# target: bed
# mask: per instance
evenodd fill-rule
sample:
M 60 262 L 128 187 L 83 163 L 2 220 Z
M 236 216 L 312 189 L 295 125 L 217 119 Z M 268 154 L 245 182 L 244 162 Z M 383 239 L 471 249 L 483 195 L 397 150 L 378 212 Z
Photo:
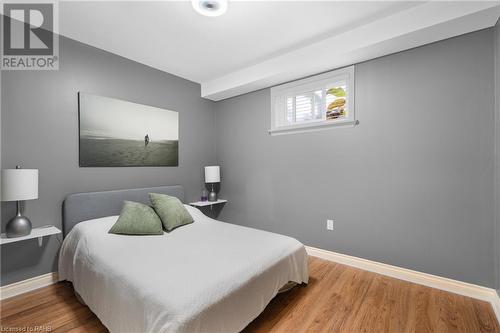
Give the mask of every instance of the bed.
M 184 194 L 181 186 L 163 186 L 148 188 L 74 194 L 67 196 L 63 206 L 63 226 L 65 236 L 59 258 L 59 275 L 61 280 L 71 281 L 75 291 L 111 332 L 239 332 L 260 314 L 280 289 L 290 281 L 300 284 L 308 282 L 307 254 L 303 245 L 293 238 L 222 222 L 209 218 L 196 208 L 186 205 L 195 222 L 159 236 L 130 236 L 109 234 L 108 231 L 117 219 L 124 199 L 147 203 L 149 192 L 169 194 L 183 200 Z

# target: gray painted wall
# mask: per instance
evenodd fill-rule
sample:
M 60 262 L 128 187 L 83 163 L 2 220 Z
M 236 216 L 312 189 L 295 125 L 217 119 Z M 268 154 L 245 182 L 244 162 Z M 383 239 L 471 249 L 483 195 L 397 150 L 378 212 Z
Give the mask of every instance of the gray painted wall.
M 2 168 L 11 168 L 21 162 L 25 167 L 40 169 L 39 199 L 27 202 L 25 211 L 35 226 L 51 224 L 61 228 L 61 202 L 68 193 L 171 184 L 180 184 L 185 187 L 186 199 L 194 199 L 199 197 L 203 182 L 202 166 L 215 163 L 213 102 L 200 98 L 200 85 L 66 38 L 61 38 L 60 61 L 60 71 L 10 71 L 2 73 L 1 88 L 2 125 L 1 130 Z M 78 91 L 113 97 L 178 111 L 180 120 L 179 167 L 135 168 L 78 168 L 78 119 L 77 96 Z M 35 240 L 1 246 L 1 284 L 3 285 L 56 270 L 56 254 L 60 244 L 55 237 L 51 237 L 40 249 Z M 4 203 L 2 213 L 2 231 L 15 209 L 13 203 Z
M 495 122 L 496 126 L 495 135 L 496 133 L 495 146 L 495 153 L 496 159 L 495 172 L 496 176 L 495 189 L 495 205 L 496 209 L 495 224 L 496 227 L 495 232 L 496 237 L 495 244 L 496 272 L 496 286 L 498 294 L 500 295 L 500 19 L 495 26 L 495 73 L 496 77 L 495 82 L 496 120 Z
M 222 220 L 293 236 L 308 245 L 490 287 L 494 286 L 494 132 L 494 70 L 493 29 L 488 29 L 359 64 L 356 68 L 356 113 L 361 125 L 353 128 L 337 128 L 324 131 L 271 137 L 267 132 L 270 126 L 270 90 L 266 89 L 216 103 L 217 159 L 222 171 L 222 196 L 231 202 L 222 210 Z M 326 218 L 334 218 L 334 231 L 326 231 Z

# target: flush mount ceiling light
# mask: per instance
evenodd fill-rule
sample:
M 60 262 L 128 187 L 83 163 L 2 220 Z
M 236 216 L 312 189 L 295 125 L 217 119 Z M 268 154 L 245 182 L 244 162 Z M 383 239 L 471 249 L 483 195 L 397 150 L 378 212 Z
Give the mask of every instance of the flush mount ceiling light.
M 227 7 L 228 5 L 227 0 L 191 0 L 193 8 L 200 14 L 205 16 L 214 17 L 219 16 L 223 14 L 227 11 Z

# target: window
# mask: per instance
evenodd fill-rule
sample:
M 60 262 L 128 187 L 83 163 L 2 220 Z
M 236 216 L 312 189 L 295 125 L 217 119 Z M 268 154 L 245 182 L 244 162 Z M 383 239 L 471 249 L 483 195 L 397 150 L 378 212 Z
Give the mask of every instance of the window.
M 278 86 L 271 88 L 271 103 L 272 117 L 270 134 L 281 134 L 306 131 L 340 125 L 355 125 L 354 110 L 354 66 L 346 68 L 330 72 Z

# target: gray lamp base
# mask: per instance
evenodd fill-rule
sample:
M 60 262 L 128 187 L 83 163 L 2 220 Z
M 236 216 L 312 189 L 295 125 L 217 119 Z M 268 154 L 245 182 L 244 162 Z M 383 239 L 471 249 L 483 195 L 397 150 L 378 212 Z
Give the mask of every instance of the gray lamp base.
M 214 191 L 213 191 L 209 193 L 208 200 L 209 202 L 213 202 L 217 201 L 217 193 Z
M 212 183 L 211 191 L 208 196 L 208 200 L 209 202 L 213 202 L 217 201 L 217 194 L 214 189 L 214 184 Z
M 6 226 L 6 236 L 9 238 L 13 238 L 18 237 L 25 236 L 30 234 L 32 229 L 32 225 L 30 221 L 27 217 L 21 215 L 19 201 L 17 207 L 17 212 L 16 216 L 9 220 Z

